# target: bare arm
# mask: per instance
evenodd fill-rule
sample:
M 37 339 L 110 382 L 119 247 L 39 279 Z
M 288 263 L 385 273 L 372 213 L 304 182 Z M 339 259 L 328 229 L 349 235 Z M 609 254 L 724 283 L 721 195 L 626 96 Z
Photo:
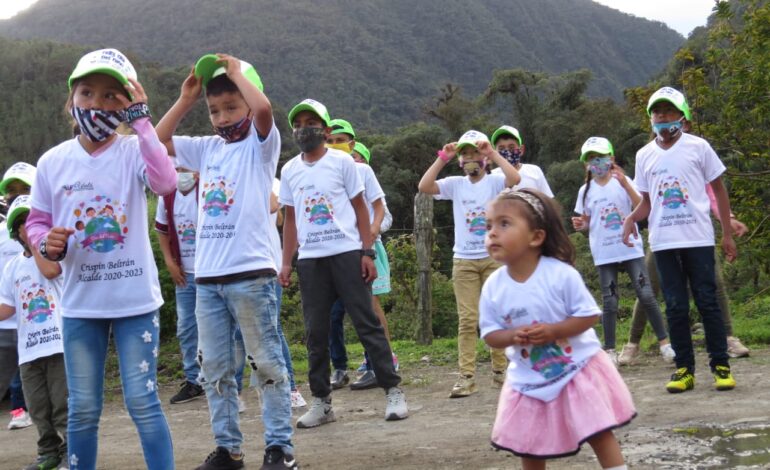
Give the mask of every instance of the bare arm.
M 5 304 L 0 303 L 0 321 L 6 320 L 13 316 L 15 313 L 15 307 Z
M 648 192 L 642 192 L 641 195 L 642 200 L 630 214 L 626 218 L 623 224 L 623 233 L 622 237 L 623 243 L 629 246 L 633 246 L 633 242 L 629 241 L 632 234 L 636 240 L 638 238 L 638 231 L 636 226 L 636 222 L 646 219 L 649 215 L 651 208 L 651 204 Z
M 433 164 L 428 168 L 418 184 L 418 191 L 431 195 L 439 194 L 440 190 L 436 182 L 437 177 L 441 171 L 452 159 L 456 154 L 456 143 L 445 144 L 443 151 L 446 159 L 444 159 L 437 157 Z
M 194 67 L 183 83 L 180 95 L 177 100 L 161 119 L 158 123 L 155 129 L 160 140 L 167 148 L 169 155 L 174 156 L 175 152 L 172 139 L 178 125 L 194 106 L 201 94 L 202 88 L 202 79 L 194 76 Z
M 57 262 L 51 261 L 45 258 L 40 254 L 39 250 L 34 249 L 30 250 L 32 254 L 39 271 L 41 272 L 46 279 L 54 279 L 60 276 L 62 272 L 61 265 Z
M 383 199 L 379 198 L 372 203 L 373 210 L 374 214 L 370 229 L 371 230 L 372 244 L 376 240 L 380 233 L 382 225 L 385 215 L 385 205 Z
M 480 152 L 498 166 L 502 171 L 505 177 L 505 186 L 510 188 L 521 182 L 521 176 L 514 166 L 512 165 L 493 148 L 489 142 L 481 141 L 477 143 Z
M 363 197 L 363 191 L 351 199 L 351 203 L 353 206 L 357 220 L 357 226 L 362 243 L 362 249 L 370 249 L 372 245 L 371 235 L 368 210 Z
M 571 317 L 556 323 L 539 323 L 525 329 L 522 333 L 525 333 L 529 343 L 536 345 L 540 345 L 552 343 L 560 339 L 564 339 L 578 335 L 592 327 L 600 317 L 599 315 L 585 317 Z
M 293 257 L 297 250 L 298 245 L 295 215 L 295 210 L 293 206 L 285 206 L 285 216 L 283 228 L 283 239 L 282 262 L 279 275 L 279 281 L 283 287 L 288 287 L 290 283 L 291 269 L 291 264 Z
M 237 86 L 241 94 L 254 115 L 253 119 L 257 130 L 261 137 L 266 137 L 270 132 L 273 126 L 273 120 L 272 107 L 271 103 L 265 94 L 244 76 L 241 70 L 240 60 L 225 54 L 217 54 L 221 62 L 225 63 L 228 78 Z
M 174 283 L 179 286 L 186 286 L 186 277 L 182 269 L 174 259 L 170 247 L 170 240 L 168 235 L 159 231 L 156 231 L 158 238 L 159 246 L 164 258 L 164 262 Z
M 732 226 L 730 222 L 730 216 L 731 212 L 729 200 L 726 189 L 720 176 L 710 183 L 716 199 L 722 228 L 722 247 L 726 257 L 729 262 L 734 261 L 737 256 L 737 249 L 732 234 Z

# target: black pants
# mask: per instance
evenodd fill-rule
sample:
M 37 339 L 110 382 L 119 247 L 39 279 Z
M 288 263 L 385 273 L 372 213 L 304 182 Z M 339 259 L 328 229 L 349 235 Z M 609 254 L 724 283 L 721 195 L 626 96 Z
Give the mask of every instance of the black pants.
M 368 353 L 379 385 L 386 390 L 399 384 L 401 380 L 394 368 L 391 350 L 381 325 L 374 312 L 372 304 L 371 286 L 361 277 L 361 254 L 358 250 L 327 257 L 298 260 L 297 267 L 307 340 L 309 371 L 309 383 L 312 395 L 316 397 L 326 397 L 331 393 L 330 378 L 330 369 L 329 336 L 331 307 L 337 299 L 341 299 L 363 346 Z

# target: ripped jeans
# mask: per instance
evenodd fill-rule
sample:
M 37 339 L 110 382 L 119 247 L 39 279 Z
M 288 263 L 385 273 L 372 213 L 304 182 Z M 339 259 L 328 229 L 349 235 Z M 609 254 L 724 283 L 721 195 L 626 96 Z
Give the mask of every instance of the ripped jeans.
M 210 412 L 212 429 L 217 446 L 222 446 L 235 453 L 240 452 L 243 436 L 240 430 L 235 374 L 238 360 L 233 339 L 235 330 L 239 325 L 244 340 L 247 364 L 257 376 L 261 395 L 265 445 L 282 447 L 284 451 L 293 453 L 292 436 L 290 389 L 277 326 L 278 318 L 278 306 L 275 287 L 277 281 L 275 276 L 263 276 L 258 278 L 223 284 L 197 284 L 196 316 L 199 336 L 198 344 L 202 375 L 202 385 L 205 389 Z

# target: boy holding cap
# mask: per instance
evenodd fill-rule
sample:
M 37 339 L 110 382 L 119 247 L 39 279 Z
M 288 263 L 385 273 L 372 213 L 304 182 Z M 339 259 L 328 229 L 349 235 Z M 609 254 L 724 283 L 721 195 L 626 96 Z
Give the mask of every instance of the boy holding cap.
M 553 198 L 554 195 L 541 168 L 533 164 L 525 164 L 521 161 L 526 149 L 518 130 L 512 126 L 504 125 L 493 132 L 491 139 L 491 144 L 505 159 L 515 167 L 521 177 L 520 183 L 515 186 L 515 189 L 521 189 L 528 188 L 537 190 L 549 197 Z M 498 166 L 492 173 L 498 173 L 502 171 Z
M 237 327 L 241 329 L 249 363 L 259 381 L 266 448 L 262 468 L 297 468 L 292 443 L 291 409 L 289 385 L 277 324 L 276 271 L 269 234 L 270 195 L 280 150 L 280 135 L 274 124 L 271 103 L 262 91 L 262 83 L 253 66 L 229 55 L 209 54 L 201 58 L 183 84 L 180 97 L 158 125 L 158 134 L 181 166 L 200 173 L 199 215 L 196 236 L 195 280 L 197 286 L 196 318 L 198 323 L 201 382 L 206 392 L 217 447 L 197 470 L 243 469 L 242 436 L 239 424 L 235 350 L 232 338 Z M 216 135 L 203 137 L 172 137 L 177 126 L 198 100 L 203 87 L 205 91 L 209 116 Z
M 398 386 L 401 380 L 394 368 L 391 351 L 382 326 L 373 312 L 370 284 L 376 277 L 369 218 L 364 195 L 364 186 L 353 159 L 347 154 L 324 146 L 331 131 L 329 115 L 324 105 L 308 98 L 296 106 L 288 113 L 294 139 L 302 152 L 284 165 L 281 172 L 280 202 L 287 208 L 284 230 L 283 265 L 279 276 L 283 287 L 289 286 L 292 259 L 299 246 L 297 266 L 306 328 L 309 366 L 309 383 L 313 397 L 309 411 L 296 422 L 299 428 L 309 428 L 336 421 L 331 404 L 328 344 L 331 306 L 337 298 L 341 298 L 365 349 L 370 355 L 378 383 L 387 393 L 386 420 L 399 420 L 409 416 L 404 394 Z

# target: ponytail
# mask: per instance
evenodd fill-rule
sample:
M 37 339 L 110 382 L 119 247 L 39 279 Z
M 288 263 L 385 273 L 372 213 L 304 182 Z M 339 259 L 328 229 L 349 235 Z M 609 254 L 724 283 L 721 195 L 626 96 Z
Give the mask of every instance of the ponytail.
M 584 214 L 585 212 L 585 203 L 590 186 L 592 179 L 592 174 L 588 168 L 586 168 L 585 184 L 585 188 L 582 199 L 582 205 L 584 209 Z

